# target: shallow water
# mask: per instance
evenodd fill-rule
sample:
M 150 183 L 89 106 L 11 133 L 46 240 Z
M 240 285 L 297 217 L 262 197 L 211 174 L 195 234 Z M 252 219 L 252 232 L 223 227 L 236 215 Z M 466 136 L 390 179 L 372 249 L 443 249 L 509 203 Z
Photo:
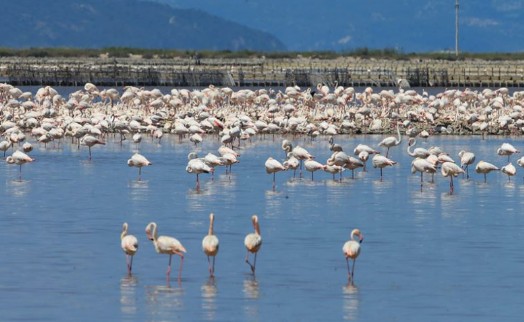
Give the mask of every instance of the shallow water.
M 73 320 L 172 321 L 180 320 L 231 321 L 306 320 L 407 321 L 521 320 L 524 301 L 520 294 L 524 284 L 521 274 L 524 263 L 522 253 L 524 216 L 522 212 L 524 187 L 522 168 L 510 182 L 503 173 L 490 173 L 486 184 L 481 176 L 471 171 L 471 179 L 456 178 L 454 195 L 449 195 L 449 180 L 438 173 L 433 184 L 427 176 L 421 192 L 418 175 L 412 175 L 405 142 L 390 150 L 390 157 L 400 164 L 384 170 L 383 182 L 368 160 L 368 172 L 357 170 L 353 180 L 349 171 L 344 172 L 342 182 L 333 181 L 331 174 L 316 172 L 314 182 L 306 171 L 303 179 L 293 178 L 293 172 L 277 173 L 277 189 L 272 191 L 272 176 L 265 173 L 264 162 L 270 156 L 283 160 L 282 137 L 262 137 L 242 142 L 240 163 L 233 166 L 230 176 L 220 167 L 214 175 L 201 175 L 201 191 L 195 190 L 195 176 L 185 172 L 187 154 L 196 148 L 187 140 L 168 135 L 160 144 L 145 139 L 138 148 L 154 165 L 143 169 L 141 182 L 137 180 L 137 170 L 125 164 L 137 146 L 126 140 L 122 145 L 110 137 L 107 145 L 93 147 L 93 159 L 88 161 L 87 147 L 78 148 L 68 140 L 43 146 L 33 142 L 35 162 L 22 166 L 22 181 L 18 181 L 18 167 L 0 162 L 1 225 L 2 261 L 0 272 L 1 311 L 3 320 Z M 418 142 L 417 147 L 440 146 L 458 162 L 458 151 L 468 147 L 478 158 L 502 166 L 507 163 L 506 157 L 497 156 L 495 150 L 505 141 L 523 149 L 516 138 L 441 136 Z M 170 281 L 166 282 L 168 256 L 155 253 L 153 245 L 145 238 L 144 228 L 150 220 L 158 223 L 159 233 L 176 237 L 187 249 L 181 281 L 177 281 L 179 258 L 173 256 L 173 271 Z M 254 278 L 245 262 L 244 236 L 253 230 L 249 217 L 259 214 L 263 244 L 257 259 L 257 274 Z M 216 260 L 216 279 L 208 278 L 207 260 L 201 249 L 201 240 L 207 232 L 209 212 L 216 213 L 215 232 L 220 240 L 220 251 Z M 348 284 L 346 265 L 341 249 L 354 227 L 360 228 L 365 238 L 356 264 L 354 285 Z M 119 237 L 123 221 L 129 222 L 130 232 L 138 237 L 140 245 L 134 260 L 133 275 L 128 277 Z M 326 136 L 314 140 L 286 137 L 306 148 L 323 163 L 330 155 Z M 351 152 L 358 142 L 376 146 L 383 136 L 337 136 L 335 141 Z M 197 150 L 200 156 L 217 151 L 219 144 L 217 137 L 208 137 Z

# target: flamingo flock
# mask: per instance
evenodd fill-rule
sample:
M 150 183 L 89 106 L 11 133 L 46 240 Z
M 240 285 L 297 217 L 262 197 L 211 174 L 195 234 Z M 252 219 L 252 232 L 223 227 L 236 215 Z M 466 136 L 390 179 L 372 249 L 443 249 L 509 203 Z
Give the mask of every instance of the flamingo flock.
M 22 181 L 22 166 L 32 163 L 31 167 L 39 165 L 31 155 L 34 145 L 47 148 L 70 140 L 73 147 L 88 146 L 88 160 L 92 161 L 98 147 L 111 143 L 109 136 L 115 137 L 122 146 L 129 139 L 137 150 L 127 161 L 127 166 L 138 168 L 138 180 L 142 180 L 142 168 L 153 164 L 138 150 L 146 139 L 159 144 L 165 135 L 177 136 L 180 142 L 187 139 L 195 150 L 201 149 L 205 140 L 218 140 L 222 146 L 216 151 L 205 151 L 203 158 L 193 151 L 188 156 L 186 172 L 196 176 L 196 190 L 200 189 L 201 174 L 208 174 L 213 177 L 217 167 L 223 167 L 230 177 L 234 166 L 240 174 L 243 170 L 239 152 L 243 143 L 257 136 L 287 137 L 282 143 L 275 143 L 275 154 L 261 158 L 260 165 L 272 178 L 272 189 L 276 189 L 277 171 L 280 179 L 288 171 L 293 170 L 293 180 L 302 180 L 303 169 L 311 173 L 311 181 L 327 172 L 342 183 L 342 172 L 352 170 L 352 180 L 359 180 L 354 171 L 373 172 L 365 168 L 370 157 L 377 179 L 387 180 L 387 172 L 406 167 L 390 157 L 392 149 L 412 155 L 411 173 L 420 172 L 422 190 L 424 173 L 431 174 L 432 181 L 439 168 L 442 176 L 449 179 L 449 194 L 455 194 L 456 178 L 461 174 L 470 180 L 469 169 L 479 157 L 473 147 L 462 147 L 457 163 L 449 153 L 438 147 L 423 149 L 415 146 L 419 137 L 422 144 L 431 142 L 432 136 L 455 134 L 504 135 L 520 135 L 524 133 L 524 91 L 510 92 L 507 88 L 476 90 L 447 90 L 433 95 L 421 94 L 414 90 L 375 90 L 370 87 L 359 93 L 353 88 L 317 86 L 316 92 L 295 86 L 282 89 L 235 90 L 211 86 L 195 90 L 173 88 L 167 93 L 130 86 L 120 89 L 100 89 L 93 84 L 88 83 L 66 97 L 50 86 L 41 87 L 35 93 L 25 92 L 9 84 L 0 84 L 0 149 L 7 164 L 19 165 L 18 180 Z M 489 172 L 499 171 L 510 179 L 518 173 L 510 159 L 521 152 L 509 142 L 504 142 L 492 155 L 504 156 L 504 165 L 496 165 L 496 158 L 486 154 L 475 164 L 475 172 L 483 176 L 486 184 Z M 170 255 L 166 274 L 169 279 L 173 254 L 180 257 L 179 279 L 181 275 L 186 250 L 178 240 L 169 236 L 158 236 L 157 224 L 151 221 L 146 228 L 146 234 L 159 254 Z M 255 214 L 252 218 L 254 231 L 245 237 L 246 262 L 255 275 L 257 254 L 262 244 L 258 218 Z M 209 232 L 201 243 L 208 260 L 210 276 L 215 274 L 214 262 L 218 252 L 218 239 L 213 238 L 214 216 L 210 216 Z M 361 232 L 353 230 L 348 246 L 343 248 L 349 275 L 353 279 L 355 260 L 360 252 Z M 128 272 L 132 273 L 132 261 L 137 252 L 138 242 L 129 235 L 127 223 L 122 228 L 121 239 Z M 342 134 L 362 134 L 383 135 L 383 140 L 359 143 L 356 147 L 346 147 L 344 142 L 335 143 L 334 138 Z M 299 136 L 319 145 L 330 137 L 329 151 L 325 150 L 325 158 L 307 151 L 304 144 L 292 142 Z M 279 148 L 284 151 L 284 160 L 277 157 Z M 515 162 L 524 168 L 524 156 Z M 294 178 L 298 168 L 299 179 Z M 405 149 L 395 148 L 407 144 Z M 351 270 L 349 260 L 354 261 Z

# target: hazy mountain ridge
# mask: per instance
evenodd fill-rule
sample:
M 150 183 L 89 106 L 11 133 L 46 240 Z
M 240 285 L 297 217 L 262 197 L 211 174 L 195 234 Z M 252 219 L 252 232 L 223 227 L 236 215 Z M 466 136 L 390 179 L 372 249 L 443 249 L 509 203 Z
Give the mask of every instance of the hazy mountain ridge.
M 0 38 L 0 46 L 16 48 L 41 47 L 70 47 L 87 48 L 120 47 L 154 48 L 200 50 L 246 50 L 281 51 L 286 49 L 282 42 L 268 33 L 244 26 L 195 9 L 175 9 L 167 5 L 147 1 L 129 0 L 58 0 L 48 1 L 19 0 L 3 3 L 3 22 L 10 32 L 4 32 Z
M 455 0 L 445 0 L 350 1 L 346 0 L 309 1 L 301 0 L 219 0 L 150 0 L 169 4 L 177 8 L 197 8 L 232 21 L 273 34 L 281 40 L 289 50 L 299 51 L 320 50 L 351 50 L 357 48 L 393 48 L 407 52 L 418 52 L 455 50 Z M 461 50 L 472 52 L 515 52 L 524 50 L 524 0 L 488 0 L 486 1 L 460 1 L 460 33 L 459 46 Z

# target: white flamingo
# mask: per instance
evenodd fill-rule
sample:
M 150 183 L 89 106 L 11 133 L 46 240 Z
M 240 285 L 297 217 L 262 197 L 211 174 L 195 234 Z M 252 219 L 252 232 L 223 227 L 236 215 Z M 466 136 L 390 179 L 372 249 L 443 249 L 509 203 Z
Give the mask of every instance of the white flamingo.
M 402 140 L 399 128 L 399 127 L 398 123 L 396 127 L 398 138 L 397 140 L 397 138 L 393 136 L 387 137 L 381 141 L 378 145 L 387 148 L 386 158 L 387 158 L 389 153 L 389 149 L 392 147 L 397 146 L 401 143 Z
M 137 167 L 138 169 L 138 181 L 142 180 L 141 179 L 141 171 L 142 167 L 148 166 L 153 164 L 147 158 L 142 155 L 138 153 L 135 153 L 129 160 L 128 158 L 127 165 L 130 167 Z
M 124 222 L 122 227 L 121 238 L 121 247 L 123 251 L 126 255 L 126 262 L 129 276 L 131 275 L 132 269 L 133 258 L 138 249 L 138 241 L 136 237 L 128 234 L 128 223 Z
M 260 232 L 260 228 L 258 219 L 258 215 L 252 215 L 252 222 L 254 229 L 254 233 L 247 234 L 244 240 L 244 244 L 247 250 L 245 261 L 250 267 L 253 274 L 255 274 L 257 254 L 261 247 L 262 243 L 262 238 Z M 254 262 L 252 265 L 249 261 L 249 253 L 254 253 Z
M 452 162 L 444 162 L 441 167 L 441 172 L 444 177 L 450 177 L 450 193 L 451 195 L 454 191 L 453 177 L 457 177 L 460 173 L 464 173 L 465 172 L 461 167 L 456 164 Z
M 214 215 L 212 212 L 209 217 L 209 221 L 210 221 L 208 233 L 202 240 L 202 248 L 207 257 L 208 261 L 210 276 L 213 277 L 215 269 L 215 258 L 219 250 L 219 241 L 217 237 L 214 233 Z M 212 263 L 211 265 L 210 257 L 213 257 Z
M 276 173 L 278 172 L 287 170 L 287 167 L 282 164 L 277 160 L 269 156 L 265 163 L 265 169 L 267 174 L 273 174 L 273 190 L 275 190 L 276 182 L 275 184 L 276 178 Z
M 359 229 L 353 229 L 350 236 L 350 240 L 346 241 L 343 246 L 342 250 L 346 260 L 348 272 L 348 280 L 353 282 L 355 262 L 360 253 L 361 246 L 360 245 L 363 241 L 363 235 Z M 350 270 L 349 260 L 351 259 L 353 262 L 352 267 Z
M 475 168 L 475 171 L 478 173 L 482 173 L 484 176 L 484 181 L 486 184 L 487 180 L 487 174 L 492 171 L 500 170 L 499 168 L 492 164 L 481 160 L 481 161 L 478 162 Z
M 157 224 L 154 222 L 150 222 L 146 227 L 146 234 L 147 238 L 153 242 L 156 252 L 160 254 L 165 254 L 169 255 L 169 259 L 168 268 L 166 274 L 168 281 L 170 276 L 172 255 L 178 255 L 181 259 L 178 278 L 180 282 L 183 265 L 184 257 L 184 253 L 186 253 L 186 250 L 182 244 L 176 239 L 172 237 L 168 236 L 158 236 L 157 229 Z

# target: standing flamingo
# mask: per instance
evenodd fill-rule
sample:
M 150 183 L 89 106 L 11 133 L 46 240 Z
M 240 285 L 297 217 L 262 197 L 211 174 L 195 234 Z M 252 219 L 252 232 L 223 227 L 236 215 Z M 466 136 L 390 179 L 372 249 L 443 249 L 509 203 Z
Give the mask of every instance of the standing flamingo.
M 304 162 L 305 169 L 310 172 L 311 172 L 311 179 L 314 180 L 313 175 L 314 172 L 318 170 L 325 170 L 326 166 L 314 160 L 308 159 Z
M 478 162 L 475 168 L 475 171 L 478 173 L 482 173 L 484 176 L 484 181 L 486 184 L 487 180 L 487 173 L 492 172 L 490 171 L 500 170 L 499 168 L 492 164 L 481 160 L 481 161 Z
M 509 182 L 512 175 L 513 177 L 516 173 L 516 169 L 515 166 L 511 163 L 506 164 L 508 165 L 502 167 L 500 171 L 508 176 L 508 180 Z
M 384 139 L 377 145 L 382 146 L 387 148 L 386 159 L 388 156 L 389 150 L 391 147 L 400 145 L 401 141 L 402 141 L 400 132 L 398 123 L 396 127 L 396 128 L 398 136 L 398 140 L 396 137 L 391 136 Z
M 422 192 L 423 182 L 423 174 L 424 172 L 434 174 L 436 171 L 436 166 L 431 162 L 426 159 L 417 157 L 412 161 L 411 166 L 411 171 L 414 175 L 415 172 L 420 172 L 420 186 Z
M 219 250 L 219 241 L 213 231 L 214 225 L 214 215 L 212 212 L 209 217 L 210 222 L 209 227 L 208 234 L 203 238 L 202 243 L 202 247 L 203 251 L 207 256 L 209 268 L 210 276 L 214 278 L 215 264 L 215 258 Z M 212 265 L 210 260 L 210 256 L 213 257 Z
M 19 181 L 23 180 L 22 179 L 22 173 L 21 175 L 22 169 L 22 165 L 26 163 L 29 163 L 34 161 L 34 159 L 30 157 L 26 154 L 25 153 L 18 150 L 16 150 L 12 155 L 7 157 L 6 159 L 6 163 L 11 164 L 15 164 L 19 165 Z
M 346 259 L 348 272 L 348 280 L 352 280 L 350 281 L 353 282 L 355 262 L 360 253 L 360 245 L 363 241 L 363 235 L 359 229 L 353 229 L 351 233 L 350 240 L 344 243 L 342 250 Z M 350 269 L 349 263 L 349 259 L 353 260 L 352 268 Z M 357 241 L 355 237 L 358 237 L 358 241 Z
M 520 153 L 514 146 L 509 143 L 503 143 L 500 148 L 497 149 L 497 154 L 503 156 L 508 156 L 508 163 L 510 160 L 510 156 L 515 153 Z
M 457 175 L 465 172 L 461 167 L 452 162 L 444 162 L 441 167 L 441 172 L 444 177 L 450 177 L 450 194 L 453 194 L 454 190 L 453 177 L 459 176 Z
M 131 275 L 132 269 L 133 258 L 138 249 L 138 241 L 136 237 L 132 235 L 128 235 L 128 223 L 124 221 L 121 234 L 121 247 L 123 251 L 126 255 L 126 262 L 128 270 L 128 274 Z
M 105 142 L 91 135 L 86 135 L 81 139 L 80 144 L 82 144 L 88 146 L 89 150 L 89 160 L 92 160 L 91 147 L 97 144 L 105 145 Z
M 275 182 L 276 173 L 280 171 L 284 171 L 288 168 L 283 165 L 277 160 L 276 160 L 271 157 L 270 157 L 266 160 L 265 165 L 265 169 L 267 174 L 273 174 L 273 190 L 275 190 L 276 183 Z
M 463 150 L 461 150 L 458 154 L 461 159 L 461 166 L 466 172 L 466 178 L 469 179 L 469 165 L 474 163 L 475 159 L 475 155 L 474 153 Z
M 372 161 L 373 167 L 376 168 L 380 168 L 380 170 L 381 182 L 383 179 L 383 168 L 397 164 L 398 163 L 386 157 L 379 154 L 377 154 L 373 157 Z
M 184 257 L 184 253 L 186 253 L 186 250 L 182 244 L 176 239 L 172 237 L 168 236 L 158 236 L 157 231 L 157 224 L 154 222 L 150 222 L 145 229 L 147 238 L 153 242 L 156 252 L 160 254 L 169 254 L 169 261 L 168 268 L 166 274 L 168 281 L 170 276 L 172 255 L 178 255 L 181 259 L 178 278 L 180 282 L 183 265 Z
M 127 163 L 129 167 L 137 167 L 138 169 L 138 181 L 142 180 L 141 179 L 141 171 L 142 167 L 152 165 L 152 164 L 147 158 L 142 155 L 138 153 L 136 153 L 129 159 L 128 159 Z
M 244 240 L 244 244 L 247 250 L 245 262 L 249 265 L 254 276 L 255 270 L 257 254 L 262 244 L 262 238 L 260 234 L 260 229 L 257 215 L 252 215 L 252 222 L 255 232 L 247 235 Z M 254 253 L 254 262 L 252 265 L 249 261 L 249 253 Z
M 211 167 L 205 163 L 203 159 L 199 158 L 198 157 L 196 153 L 193 152 L 188 154 L 188 162 L 186 167 L 186 171 L 189 173 L 195 173 L 196 175 L 196 189 L 199 190 L 200 188 L 199 174 L 202 173 L 213 173 L 215 169 Z

